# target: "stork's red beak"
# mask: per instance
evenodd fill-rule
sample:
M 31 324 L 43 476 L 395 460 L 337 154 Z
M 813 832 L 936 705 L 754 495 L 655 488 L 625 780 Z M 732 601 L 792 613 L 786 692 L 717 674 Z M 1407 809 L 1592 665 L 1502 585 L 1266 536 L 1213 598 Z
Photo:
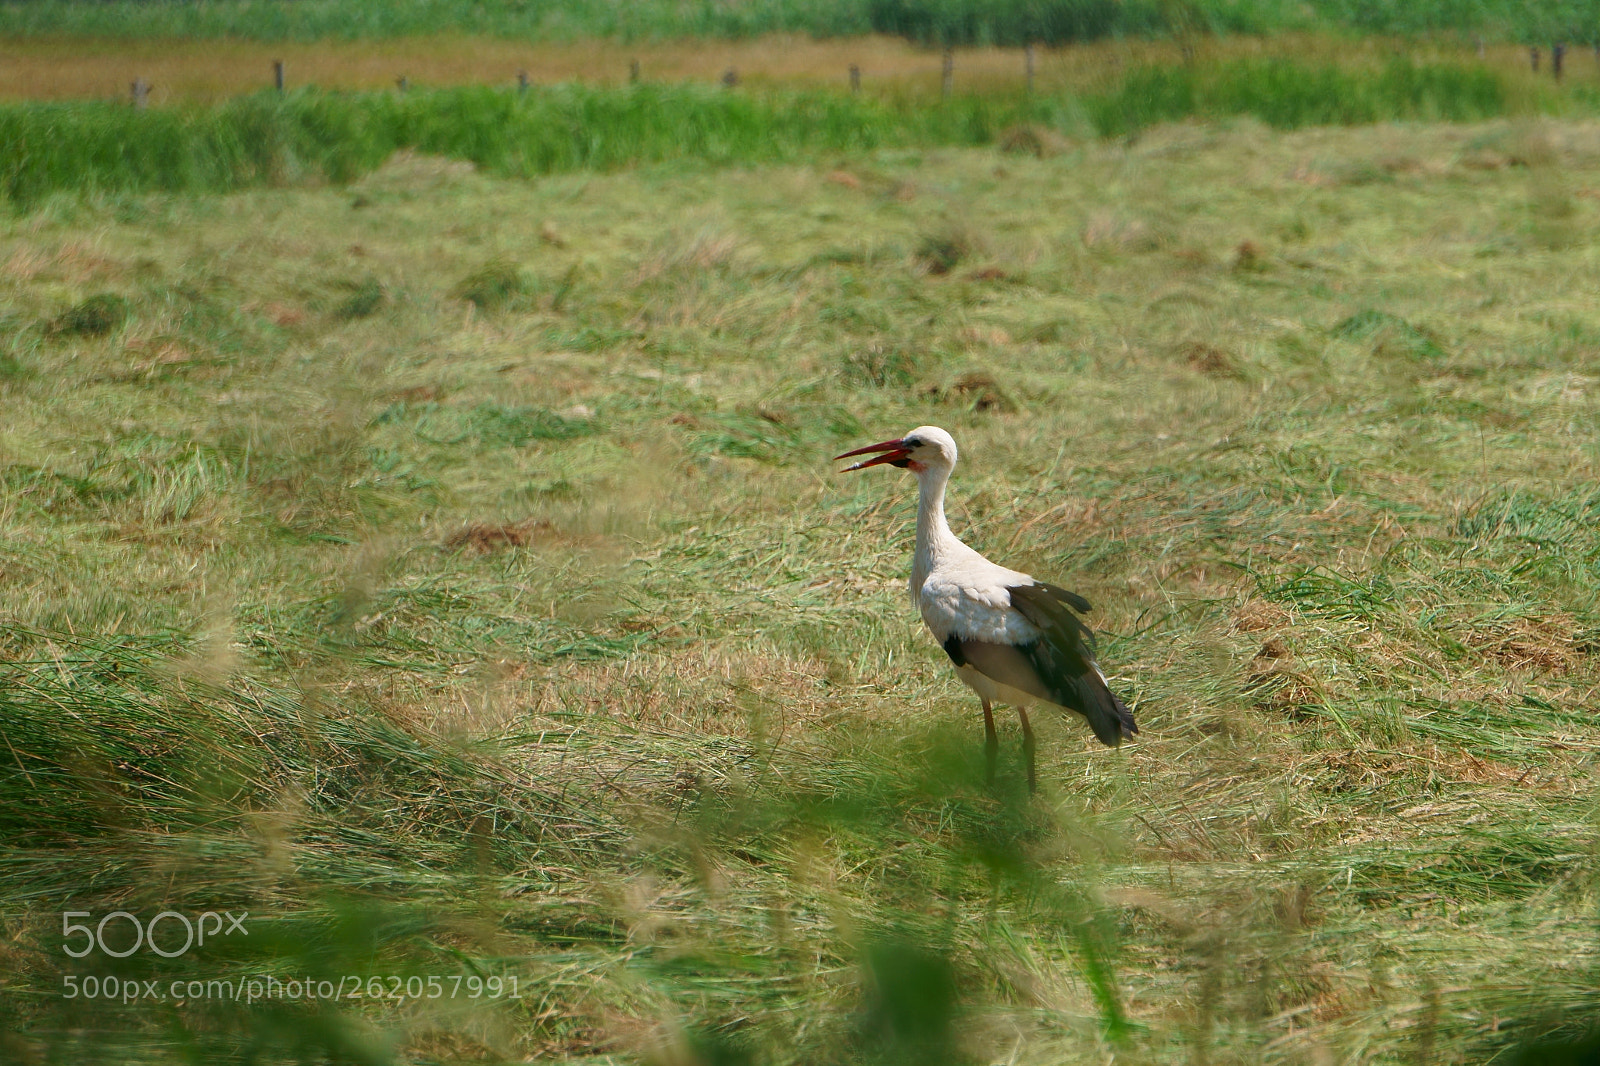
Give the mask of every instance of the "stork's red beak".
M 903 439 L 894 439 L 850 451 L 835 457 L 835 461 L 854 456 L 875 453 L 881 453 L 871 459 L 856 463 L 846 468 L 843 473 L 882 464 L 904 464 L 910 454 Z

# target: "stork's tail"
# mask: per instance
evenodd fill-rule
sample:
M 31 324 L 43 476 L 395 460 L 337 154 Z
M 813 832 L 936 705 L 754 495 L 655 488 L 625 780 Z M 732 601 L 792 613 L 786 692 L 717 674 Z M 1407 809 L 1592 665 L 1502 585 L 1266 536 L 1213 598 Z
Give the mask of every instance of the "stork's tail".
M 1139 732 L 1132 712 L 1110 688 L 1096 665 L 1092 674 L 1081 679 L 1079 687 L 1084 716 L 1098 739 L 1107 746 L 1118 747 L 1123 740 Z

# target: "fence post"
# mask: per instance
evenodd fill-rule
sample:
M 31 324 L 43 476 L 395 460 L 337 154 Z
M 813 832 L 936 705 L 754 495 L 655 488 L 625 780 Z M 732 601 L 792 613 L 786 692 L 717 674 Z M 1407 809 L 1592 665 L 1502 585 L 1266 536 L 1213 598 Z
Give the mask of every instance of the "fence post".
M 524 94 L 527 92 L 529 85 L 528 75 L 526 69 L 518 72 L 518 88 L 519 94 Z
M 1036 56 L 1034 42 L 1029 41 L 1025 46 L 1025 82 L 1026 92 L 1031 95 L 1034 91 L 1035 85 Z
M 721 80 L 724 87 L 731 89 L 735 87 L 738 83 L 739 79 L 738 73 L 734 67 L 729 67 L 722 76 Z
M 409 85 L 407 77 L 403 75 L 396 79 L 396 84 L 399 92 L 404 93 L 408 91 Z
M 1540 62 L 1540 50 L 1538 45 L 1530 46 L 1530 58 L 1531 70 L 1535 73 L 1539 72 Z
M 951 96 L 953 87 L 953 72 L 954 68 L 953 49 L 948 46 L 943 53 L 941 91 L 942 98 L 947 99 Z
M 273 60 L 273 65 L 274 85 L 277 92 L 282 93 L 285 89 L 284 65 L 282 60 Z
M 849 83 L 852 93 L 859 93 L 861 85 L 860 72 L 859 66 L 852 63 L 849 67 Z
M 1477 34 L 1475 41 L 1477 56 L 1480 61 L 1486 58 L 1486 45 L 1483 36 Z
M 638 83 L 640 79 L 640 62 L 636 59 L 630 60 L 629 77 L 630 83 Z
M 1562 77 L 1565 46 L 1563 43 L 1557 43 L 1552 45 L 1551 53 L 1552 63 L 1552 72 L 1555 79 L 1559 81 Z
M 139 76 L 131 85 L 133 103 L 136 109 L 143 109 L 147 108 L 150 85 Z

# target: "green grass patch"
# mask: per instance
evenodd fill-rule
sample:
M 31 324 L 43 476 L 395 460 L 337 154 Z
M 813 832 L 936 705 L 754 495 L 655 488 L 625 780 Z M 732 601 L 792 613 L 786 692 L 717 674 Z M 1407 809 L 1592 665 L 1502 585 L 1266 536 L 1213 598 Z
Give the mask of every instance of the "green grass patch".
M 457 285 L 456 292 L 459 297 L 484 310 L 498 310 L 530 290 L 530 281 L 520 267 L 512 262 L 503 259 L 489 262 L 468 275 Z
M 346 294 L 333 309 L 334 318 L 347 321 L 370 317 L 384 305 L 387 299 L 387 295 L 381 283 L 376 278 L 368 277 L 356 282 L 347 283 L 341 287 Z
M 1207 67 L 1140 67 L 1107 92 L 1072 98 L 964 95 L 941 104 L 909 98 L 886 100 L 820 91 L 778 91 L 750 96 L 694 86 L 560 87 L 521 94 L 483 87 L 398 94 L 263 93 L 210 108 L 136 110 L 109 104 L 31 104 L 0 107 L 0 137 L 17 149 L 0 162 L 0 191 L 12 204 L 30 207 L 51 193 L 213 192 L 307 180 L 352 181 L 404 150 L 468 161 L 489 174 L 520 177 L 688 160 L 713 165 L 757 164 L 895 147 L 985 145 L 1027 124 L 1072 135 L 1126 136 L 1165 121 L 1251 115 L 1280 128 L 1403 120 L 1478 121 L 1519 110 L 1586 107 L 1581 98 L 1511 97 L 1497 74 L 1487 69 L 1396 60 L 1376 72 L 1279 60 L 1231 62 Z M 477 289 L 490 304 L 503 299 L 507 282 L 484 275 Z M 949 244 L 929 261 L 943 264 L 955 246 Z
M 155 190 L 209 192 L 302 179 L 350 181 L 404 148 L 469 161 L 492 174 L 522 176 L 688 160 L 717 164 L 750 163 L 899 144 L 983 143 L 1014 119 L 1021 104 L 1008 99 L 965 98 L 950 108 L 897 105 L 815 91 L 756 97 L 691 86 L 643 86 L 615 89 L 568 86 L 519 94 L 484 88 L 389 94 L 324 94 L 309 90 L 282 98 L 264 94 L 208 109 L 137 111 L 109 104 L 31 105 L 0 108 L 0 136 L 17 148 L 0 167 L 0 188 L 13 203 L 32 204 L 51 192 L 73 190 L 109 193 Z
M 104 336 L 122 325 L 128 314 L 127 300 L 117 294 L 101 293 L 90 297 L 68 308 L 49 322 L 47 332 L 54 335 L 77 336 Z
M 1485 68 L 1394 61 L 1376 72 L 1346 70 L 1333 65 L 1311 66 L 1291 60 L 1236 61 L 1203 70 L 1188 66 L 1152 67 L 1133 72 L 1118 89 L 1085 101 L 1097 130 L 1106 135 L 1134 133 L 1153 124 L 1190 118 L 1252 115 L 1276 127 L 1288 129 L 1317 125 L 1358 125 L 1390 120 L 1473 121 L 1500 116 L 1507 111 L 1507 92 L 1498 74 Z

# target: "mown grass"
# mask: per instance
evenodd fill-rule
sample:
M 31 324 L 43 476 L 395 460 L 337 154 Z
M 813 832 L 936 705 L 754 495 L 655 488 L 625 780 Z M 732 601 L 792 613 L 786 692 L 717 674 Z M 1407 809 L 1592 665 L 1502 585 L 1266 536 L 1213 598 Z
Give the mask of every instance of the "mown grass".
M 253 185 L 353 180 L 402 149 L 466 161 L 497 175 L 522 177 L 677 160 L 723 165 L 786 161 L 823 153 L 902 147 L 990 144 L 1021 129 L 1035 153 L 1067 139 L 1134 134 L 1156 122 L 1253 114 L 1278 128 L 1415 119 L 1476 120 L 1512 113 L 1592 109 L 1594 96 L 1584 89 L 1530 94 L 1489 68 L 1393 59 L 1376 69 L 1309 64 L 1277 58 L 1185 67 L 1138 67 L 1104 90 L 1072 94 L 968 93 L 937 103 L 906 95 L 883 98 L 817 90 L 734 93 L 695 85 L 607 87 L 568 85 L 520 92 L 479 87 L 398 94 L 261 93 L 213 107 L 138 110 L 107 103 L 0 106 L 0 138 L 14 149 L 0 163 L 0 192 L 12 203 L 27 207 L 53 192 L 225 191 Z
M 1077 141 L 1042 156 L 985 147 L 863 149 L 762 166 L 657 166 L 516 180 L 411 152 L 340 186 L 46 199 L 0 223 L 0 618 L 0 884 L 6 1055 L 61 1061 L 1193 1062 L 1480 1061 L 1595 1020 L 1596 494 L 1594 247 L 1600 128 L 1576 120 L 1283 131 L 1243 120 L 1156 126 L 1130 142 Z M 1027 798 L 1014 724 L 1006 721 L 1001 784 L 985 788 L 977 713 L 904 599 L 912 489 L 897 472 L 836 476 L 827 455 L 931 421 L 962 442 L 951 520 L 979 549 L 1083 591 L 1095 604 L 1104 663 L 1141 717 L 1139 742 L 1107 752 L 1076 723 L 1041 720 L 1042 795 Z M 518 976 L 523 999 L 270 1004 L 64 1002 L 63 977 Z M 252 932 L 180 958 L 74 961 L 62 953 L 61 912 L 249 910 Z

